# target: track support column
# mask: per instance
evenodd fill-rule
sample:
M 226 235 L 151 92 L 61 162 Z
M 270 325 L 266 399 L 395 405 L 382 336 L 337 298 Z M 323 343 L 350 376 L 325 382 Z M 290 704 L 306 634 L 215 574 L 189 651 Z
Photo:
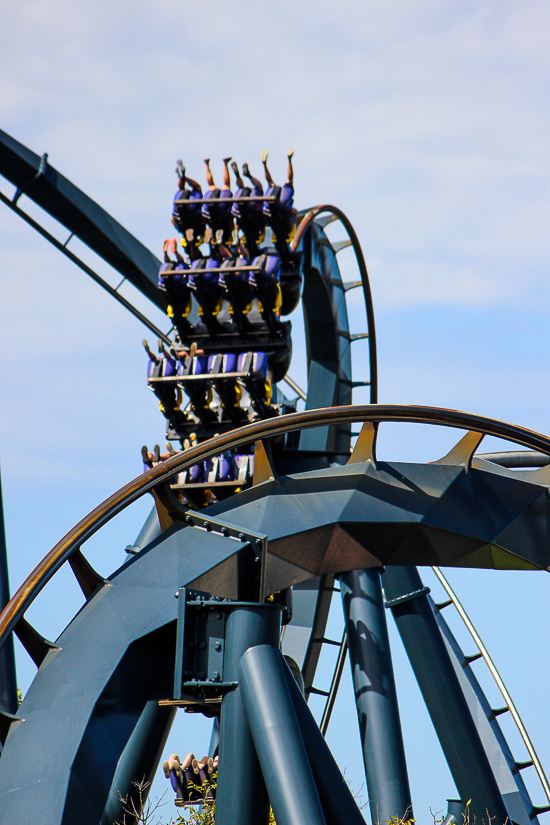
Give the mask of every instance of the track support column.
M 269 803 L 265 784 L 242 701 L 242 689 L 239 685 L 224 697 L 221 710 L 218 782 L 216 798 L 216 825 L 264 825 L 268 821 Z M 240 659 L 249 647 L 259 645 L 269 645 L 278 648 L 281 622 L 281 607 L 255 603 L 236 603 L 227 614 L 224 660 L 224 681 L 238 681 Z
M 471 798 L 470 815 L 480 821 L 488 816 L 496 823 L 505 823 L 509 817 L 474 721 L 452 664 L 427 595 L 429 589 L 424 587 L 416 567 L 388 567 L 382 577 L 387 603 L 391 610 L 449 767 L 463 804 Z
M 385 822 L 395 817 L 413 818 L 412 806 L 391 656 L 379 569 L 350 571 L 340 576 L 342 600 L 347 631 L 350 658 L 372 821 Z
M 303 738 L 287 684 L 284 666 L 280 653 L 275 647 L 264 645 L 248 649 L 242 658 L 239 670 L 239 678 L 244 707 L 269 794 L 276 822 L 281 825 L 327 825 L 305 747 Z M 326 776 L 325 781 L 330 782 L 331 776 Z
M 313 775 L 326 820 L 333 825 L 339 822 L 349 825 L 364 825 L 365 821 L 341 772 L 313 716 L 289 667 L 283 659 L 285 677 L 305 746 Z

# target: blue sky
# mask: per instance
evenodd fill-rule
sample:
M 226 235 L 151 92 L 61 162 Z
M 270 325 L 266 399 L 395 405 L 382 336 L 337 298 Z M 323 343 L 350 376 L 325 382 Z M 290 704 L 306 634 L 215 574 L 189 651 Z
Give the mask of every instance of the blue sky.
M 177 2 L 88 3 L 63 0 L 25 0 L 3 6 L 0 30 L 0 106 L 2 128 L 49 161 L 159 255 L 164 238 L 173 235 L 169 219 L 176 158 L 183 158 L 191 176 L 203 179 L 203 157 L 211 156 L 214 175 L 221 176 L 221 158 L 231 153 L 258 172 L 260 151 L 269 147 L 274 178 L 284 177 L 286 149 L 295 148 L 297 207 L 332 202 L 347 212 L 361 239 L 372 282 L 379 344 L 380 401 L 439 405 L 486 414 L 550 434 L 547 352 L 549 347 L 549 71 L 550 10 L 545 2 L 445 2 L 438 0 L 327 3 Z M 0 210 L 0 377 L 2 389 L 0 444 L 12 592 L 58 539 L 100 501 L 140 471 L 139 447 L 163 441 L 163 422 L 146 385 L 141 325 L 6 209 Z M 544 629 L 549 620 L 545 575 L 450 571 L 450 575 L 509 685 L 542 756 L 550 764 L 550 725 L 544 712 L 550 671 Z M 396 638 L 395 656 L 417 820 L 430 823 L 429 805 L 439 811 L 454 791 Z M 428 461 L 444 453 L 457 437 L 446 431 L 389 427 L 380 440 L 383 458 Z M 32 608 L 32 618 L 45 634 L 55 637 L 80 605 L 78 590 L 64 570 Z M 149 506 L 139 503 L 92 543 L 91 558 L 105 574 L 119 566 Z M 361 781 L 350 693 L 342 694 L 329 740 L 357 786 Z M 204 749 L 205 726 L 184 719 L 171 738 L 179 750 Z M 303 349 L 298 342 L 290 374 L 304 385 Z M 120 279 L 85 249 L 80 251 L 113 285 Z M 32 666 L 20 652 L 18 667 L 23 690 L 32 678 Z M 352 304 L 354 331 L 361 331 L 362 309 Z M 354 364 L 357 379 L 364 368 L 364 351 L 358 349 Z M 342 268 L 353 273 L 344 251 Z

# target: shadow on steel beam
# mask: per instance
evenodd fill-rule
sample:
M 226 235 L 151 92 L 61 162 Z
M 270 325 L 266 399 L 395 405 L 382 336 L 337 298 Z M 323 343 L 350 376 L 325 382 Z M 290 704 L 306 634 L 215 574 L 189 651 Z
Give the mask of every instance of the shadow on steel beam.
M 280 651 L 268 644 L 249 648 L 242 657 L 239 669 L 239 682 L 246 714 L 275 817 L 278 825 L 301 825 L 304 821 L 310 825 L 323 825 L 327 822 L 336 825 L 364 825 L 364 820 L 342 775 Z

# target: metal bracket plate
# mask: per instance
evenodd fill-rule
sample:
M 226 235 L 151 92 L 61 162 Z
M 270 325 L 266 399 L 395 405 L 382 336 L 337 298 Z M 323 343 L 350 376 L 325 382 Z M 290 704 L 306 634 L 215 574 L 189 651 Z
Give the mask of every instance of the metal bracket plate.
M 398 597 L 389 601 L 385 601 L 385 608 L 390 609 L 401 604 L 428 594 L 431 592 L 430 588 L 428 586 L 424 586 L 424 587 L 418 590 Z

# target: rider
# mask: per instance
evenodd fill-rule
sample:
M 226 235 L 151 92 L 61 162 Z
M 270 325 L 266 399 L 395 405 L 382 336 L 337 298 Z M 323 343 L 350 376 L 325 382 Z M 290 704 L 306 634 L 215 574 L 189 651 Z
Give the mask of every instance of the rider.
M 265 201 L 263 211 L 267 221 L 275 231 L 279 231 L 282 235 L 281 240 L 290 241 L 293 228 L 296 211 L 293 207 L 294 193 L 294 176 L 292 158 L 295 150 L 288 150 L 287 154 L 288 162 L 286 182 L 282 188 L 276 185 L 267 166 L 268 150 L 263 150 L 261 158 L 268 187 L 267 195 L 274 195 L 278 198 L 275 202 Z
M 263 213 L 263 201 L 259 200 L 247 202 L 234 202 L 232 212 L 238 227 L 244 233 L 243 242 L 247 245 L 250 255 L 254 254 L 258 245 L 264 239 L 266 218 Z M 245 184 L 239 172 L 238 165 L 234 162 L 231 166 L 235 175 L 238 188 L 235 197 L 262 197 L 264 193 L 261 182 L 251 174 L 247 163 L 243 163 L 243 175 L 249 179 L 252 184 L 252 188 Z
M 176 807 L 183 807 L 186 802 L 202 800 L 212 803 L 215 798 L 215 788 L 218 766 L 218 754 L 212 758 L 205 756 L 198 762 L 193 753 L 189 753 L 182 762 L 177 754 L 173 754 L 163 764 L 163 768 L 166 778 L 171 780 L 172 786 L 177 795 L 175 801 Z
M 182 319 L 186 319 L 192 308 L 191 295 L 188 285 L 189 266 L 177 250 L 177 239 L 165 240 L 163 248 L 164 256 L 164 262 L 159 270 L 158 287 L 165 292 L 168 304 L 167 315 L 177 325 L 182 323 Z M 176 261 L 172 260 L 168 254 L 169 250 L 175 255 Z
M 187 246 L 191 257 L 195 258 L 194 249 L 201 243 L 204 232 L 204 225 L 200 204 L 193 204 L 193 200 L 200 200 L 203 196 L 202 189 L 196 181 L 186 176 L 186 171 L 182 161 L 178 159 L 176 169 L 178 177 L 178 189 L 174 198 L 173 214 L 171 219 L 174 226 L 184 237 L 184 245 Z M 186 182 L 190 185 L 191 189 L 186 189 Z M 187 202 L 180 204 L 182 200 Z
M 222 243 L 227 244 L 231 242 L 234 226 L 231 211 L 232 203 L 225 204 L 221 203 L 210 204 L 205 203 L 202 208 L 202 216 L 211 227 L 215 243 Z M 223 185 L 221 191 L 216 187 L 210 167 L 210 159 L 205 159 L 207 184 L 209 188 L 205 198 L 233 198 L 230 186 L 229 164 L 231 157 L 223 159 L 224 168 L 223 173 Z
M 293 179 L 294 175 L 293 170 L 292 159 L 294 152 L 293 148 L 287 152 L 288 163 L 287 172 L 287 179 L 284 186 L 292 189 L 292 193 L 294 193 L 293 184 Z M 264 167 L 264 173 L 269 187 L 275 187 L 276 185 L 271 175 L 267 166 L 267 160 L 269 153 L 268 149 L 261 152 L 261 161 Z

